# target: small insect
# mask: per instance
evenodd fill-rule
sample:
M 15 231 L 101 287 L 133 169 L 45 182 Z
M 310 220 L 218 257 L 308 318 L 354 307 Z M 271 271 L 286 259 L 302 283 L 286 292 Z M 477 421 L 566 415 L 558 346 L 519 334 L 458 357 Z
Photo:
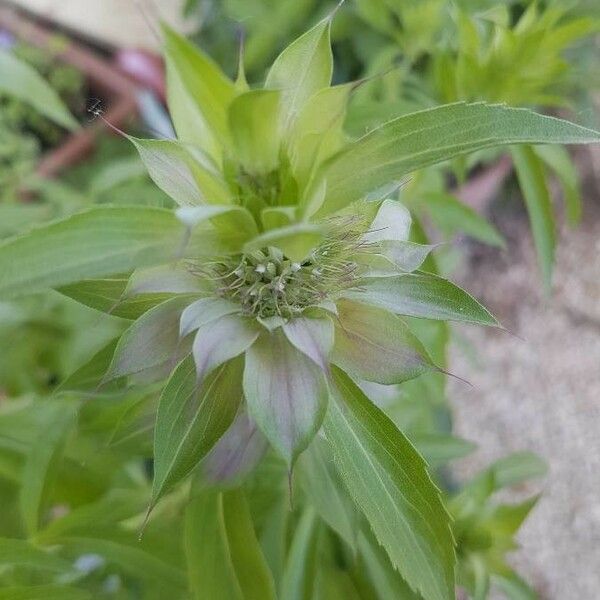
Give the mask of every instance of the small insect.
M 104 113 L 102 106 L 102 102 L 100 99 L 92 98 L 89 102 L 86 112 L 90 115 L 90 122 L 97 118 L 102 116 Z

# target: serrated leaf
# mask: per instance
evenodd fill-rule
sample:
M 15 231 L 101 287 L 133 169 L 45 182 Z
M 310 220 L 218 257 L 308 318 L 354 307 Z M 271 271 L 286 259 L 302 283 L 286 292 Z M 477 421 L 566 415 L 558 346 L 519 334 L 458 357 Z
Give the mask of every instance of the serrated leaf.
M 306 448 L 320 427 L 327 405 L 327 386 L 322 370 L 311 360 L 288 342 L 282 331 L 276 330 L 271 333 L 261 335 L 251 348 L 246 352 L 246 360 L 244 372 L 244 391 L 250 413 L 272 445 L 291 467 L 300 453 Z
M 167 69 L 167 95 L 170 112 L 179 140 L 198 146 L 215 159 L 220 160 L 223 146 L 227 145 L 228 136 L 227 117 L 227 107 L 236 95 L 234 84 L 226 77 L 215 63 L 197 47 L 168 27 L 163 26 Z
M 232 563 L 244 600 L 276 600 L 275 585 L 256 536 L 248 503 L 241 489 L 224 492 L 222 496 L 223 515 L 228 545 Z
M 391 277 L 362 279 L 360 287 L 347 290 L 341 294 L 345 298 L 375 306 L 397 314 L 428 319 L 458 321 L 498 327 L 496 319 L 476 300 L 466 292 L 445 279 L 431 274 L 419 273 L 408 273 Z
M 379 541 L 385 548 L 393 564 L 411 587 L 420 592 L 425 600 L 448 600 L 454 598 L 454 544 L 450 528 L 450 519 L 440 498 L 440 493 L 430 478 L 424 461 L 404 436 L 382 411 L 373 405 L 347 376 L 337 368 L 333 371 L 333 387 L 328 414 L 324 424 L 325 434 L 331 444 L 339 471 L 350 493 L 363 512 Z
M 252 90 L 237 97 L 231 104 L 228 115 L 228 120 L 233 149 L 235 156 L 245 171 L 252 176 L 265 175 L 275 170 L 279 164 L 279 156 L 281 141 L 279 115 L 281 96 L 280 92 L 275 90 Z
M 0 92 L 12 96 L 29 105 L 49 119 L 70 130 L 76 129 L 79 125 L 75 119 L 52 86 L 42 78 L 32 66 L 16 57 L 10 51 L 0 50 Z
M 45 434 L 36 438 L 28 453 L 23 469 L 21 487 L 19 491 L 19 502 L 22 516 L 28 535 L 33 536 L 37 532 L 42 520 L 43 514 L 49 502 L 58 473 L 58 469 L 68 434 L 73 426 L 75 419 L 75 408 L 71 403 L 54 401 L 43 408 L 46 416 L 45 423 Z
M 511 150 L 519 182 L 528 212 L 538 259 L 545 288 L 549 293 L 552 283 L 552 275 L 555 257 L 556 234 L 552 204 L 546 181 L 543 165 L 531 147 L 527 146 L 518 147 L 514 146 Z
M 343 300 L 337 303 L 339 321 L 336 329 L 334 350 L 331 360 L 353 377 L 383 384 L 398 384 L 418 376 L 428 371 L 436 369 L 422 344 L 399 318 L 388 311 L 355 302 Z
M 600 142 L 600 133 L 562 120 L 537 114 L 525 109 L 517 109 L 499 105 L 457 103 L 424 110 L 397 118 L 372 131 L 347 147 L 322 166 L 321 174 L 327 181 L 327 196 L 319 211 L 322 215 L 334 212 L 388 183 L 399 180 L 409 172 L 482 149 L 511 144 L 576 144 Z
M 215 251 L 215 235 L 202 231 L 202 240 L 196 243 L 193 238 L 186 246 L 186 228 L 171 211 L 147 207 L 98 207 L 40 227 L 26 234 L 6 240 L 0 246 L 0 296 L 7 298 L 36 292 L 51 287 L 59 287 L 79 281 L 127 272 L 136 268 L 168 263 L 179 257 L 182 252 L 197 255 L 203 246 Z
M 330 86 L 333 69 L 333 59 L 330 41 L 331 18 L 326 18 L 293 42 L 277 57 L 270 69 L 265 84 L 266 88 L 282 90 L 286 116 L 284 120 L 284 125 L 288 125 L 295 117 L 309 98 L 321 89 Z
M 154 451 L 155 467 L 152 494 L 152 506 L 170 488 L 189 474 L 214 445 L 232 423 L 242 398 L 241 373 L 241 363 L 239 358 L 220 367 L 207 376 L 201 384 L 197 383 L 195 363 L 190 356 L 181 362 L 168 381 L 160 398 L 155 429 Z

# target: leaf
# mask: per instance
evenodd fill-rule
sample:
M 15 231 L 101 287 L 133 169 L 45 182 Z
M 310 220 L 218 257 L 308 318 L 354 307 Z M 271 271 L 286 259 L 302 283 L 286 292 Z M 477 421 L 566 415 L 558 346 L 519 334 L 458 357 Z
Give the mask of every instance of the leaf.
M 155 505 L 159 498 L 179 481 L 186 477 L 215 444 L 231 424 L 238 409 L 242 396 L 240 359 L 231 361 L 209 374 L 199 386 L 196 380 L 196 369 L 192 358 L 188 357 L 180 363 L 169 379 L 160 398 L 155 429 L 154 450 L 155 466 L 151 506 Z
M 189 581 L 194 600 L 204 600 L 208 598 L 235 600 L 244 600 L 233 566 L 226 535 L 221 494 L 212 492 L 206 492 L 192 499 L 186 508 L 184 530 L 184 543 Z
M 324 425 L 325 434 L 331 444 L 339 471 L 350 493 L 363 512 L 379 541 L 385 548 L 393 564 L 412 588 L 419 591 L 425 600 L 454 599 L 454 571 L 455 557 L 449 517 L 442 503 L 439 491 L 431 481 L 424 461 L 408 441 L 383 412 L 373 405 L 342 371 L 334 369 L 332 394 L 328 413 Z
M 0 565 L 5 566 L 9 565 L 44 570 L 55 571 L 59 573 L 64 572 L 69 572 L 72 564 L 68 561 L 55 555 L 54 553 L 45 551 L 24 540 L 6 538 L 2 537 L 0 540 Z
M 215 63 L 197 47 L 171 29 L 163 25 L 167 70 L 167 94 L 170 113 L 180 140 L 200 147 L 218 162 L 221 156 L 222 148 L 228 144 L 227 109 L 236 94 L 234 84 L 226 77 Z
M 548 473 L 548 468 L 545 461 L 532 452 L 523 451 L 525 452 L 515 452 L 507 456 L 496 461 L 485 470 L 492 473 L 494 478 L 494 489 L 498 490 L 502 488 L 518 485 L 530 479 L 544 476 Z
M 348 146 L 323 165 L 321 174 L 327 181 L 327 197 L 319 212 L 320 216 L 336 211 L 386 184 L 399 180 L 410 172 L 466 154 L 495 146 L 514 144 L 571 144 L 592 143 L 600 141 L 600 133 L 556 118 L 540 115 L 525 109 L 518 109 L 497 105 L 457 103 L 424 110 L 397 118 L 379 127 Z
M 543 280 L 546 291 L 550 291 L 552 283 L 552 275 L 555 257 L 556 234 L 551 200 L 546 181 L 543 165 L 531 147 L 527 146 L 518 147 L 514 146 L 511 150 L 519 182 L 528 211 L 534 240 Z
M 243 233 L 244 239 L 258 234 L 256 224 L 250 213 L 244 207 L 238 206 L 218 206 L 181 207 L 176 211 L 177 217 L 191 229 L 195 228 L 199 224 L 209 220 L 213 223 L 215 227 L 234 233 Z
M 54 401 L 44 407 L 45 417 L 45 434 L 36 438 L 28 453 L 23 470 L 21 487 L 19 493 L 19 501 L 24 523 L 28 533 L 31 537 L 36 534 L 40 525 L 44 511 L 47 509 L 62 456 L 67 437 L 74 424 L 75 416 L 75 408 L 69 403 Z
M 383 384 L 398 384 L 436 369 L 422 344 L 399 318 L 388 311 L 358 303 L 343 300 L 337 303 L 339 320 L 336 329 L 334 351 L 331 360 L 335 364 L 354 377 Z
M 131 325 L 123 334 L 119 340 L 110 366 L 103 379 L 104 383 L 124 375 L 134 375 L 145 371 L 154 370 L 160 379 L 162 372 L 162 367 L 171 368 L 178 363 L 181 353 L 186 351 L 186 344 L 180 343 L 179 332 L 179 321 L 183 310 L 189 303 L 189 298 L 176 297 L 165 301 L 145 313 Z
M 244 251 L 246 253 L 272 246 L 280 248 L 287 258 L 297 261 L 302 261 L 324 238 L 324 231 L 322 227 L 317 225 L 306 223 L 299 223 L 292 225 L 276 229 L 272 229 L 260 235 L 244 245 Z
M 318 523 L 313 509 L 309 507 L 304 512 L 294 532 L 286 562 L 281 588 L 284 592 L 285 600 L 310 600 L 314 598 L 315 582 L 317 575 Z
M 78 123 L 50 84 L 44 80 L 32 66 L 16 57 L 11 53 L 5 50 L 0 50 L 0 92 L 12 96 L 29 105 L 49 119 L 69 130 L 74 130 L 78 128 Z
M 201 462 L 197 479 L 201 486 L 231 487 L 237 485 L 256 467 L 268 448 L 268 444 L 255 422 L 250 418 L 245 407 L 241 406 L 232 424 Z
M 267 75 L 265 87 L 271 89 L 283 89 L 283 100 L 286 116 L 283 123 L 286 127 L 295 117 L 309 98 L 321 89 L 330 86 L 333 69 L 333 59 L 330 40 L 331 16 L 320 22 L 293 42 L 276 58 Z
M 408 210 L 403 204 L 396 200 L 387 199 L 383 201 L 376 215 L 369 228 L 369 230 L 364 236 L 364 240 L 369 243 L 380 242 L 391 240 L 396 241 L 408 241 L 412 219 Z
M 240 586 L 244 600 L 275 600 L 276 595 L 274 582 L 257 539 L 248 504 L 242 490 L 238 489 L 224 492 L 222 498 L 224 523 L 232 564 Z
M 316 436 L 306 450 L 299 458 L 295 473 L 299 480 L 301 485 L 311 504 L 328 526 L 340 536 L 355 553 L 358 525 L 358 514 L 355 506 L 348 494 L 335 468 L 332 455 L 327 441 L 320 436 Z
M 254 321 L 237 315 L 225 315 L 216 320 L 201 326 L 197 329 L 193 345 L 193 355 L 196 368 L 196 377 L 199 382 L 210 372 L 225 362 L 243 353 L 255 342 L 260 332 Z
M 129 271 L 135 268 L 165 263 L 173 260 L 181 252 L 184 239 L 185 228 L 171 211 L 147 207 L 96 207 L 62 220 L 45 225 L 23 235 L 9 239 L 0 244 L 0 296 L 6 298 L 32 293 L 51 287 L 58 287 L 82 280 L 97 278 Z M 192 242 L 188 247 L 189 253 L 195 253 L 199 249 Z
M 306 448 L 320 427 L 327 405 L 328 390 L 323 373 L 314 362 L 290 344 L 279 329 L 271 333 L 262 335 L 246 353 L 246 360 L 244 372 L 244 391 L 250 413 L 270 442 L 291 467 L 300 453 Z
M 245 171 L 251 175 L 265 175 L 276 170 L 279 165 L 279 155 L 281 141 L 279 115 L 281 96 L 280 92 L 275 90 L 253 90 L 240 95 L 232 102 L 228 113 L 230 133 L 234 152 L 237 159 Z
M 567 218 L 571 225 L 575 225 L 580 222 L 582 213 L 582 207 L 581 192 L 578 172 L 566 149 L 560 146 L 537 146 L 532 149 L 557 176 L 563 189 Z
M 210 298 L 202 298 L 188 305 L 181 314 L 180 325 L 180 337 L 184 337 L 203 326 L 212 322 L 224 316 L 233 314 L 241 311 L 240 305 L 238 305 L 225 299 L 209 297 Z
M 506 569 L 506 572 L 492 574 L 492 581 L 505 595 L 508 600 L 538 600 L 539 596 L 519 575 L 510 569 Z
M 60 585 L 47 584 L 49 585 L 23 586 L 5 587 L 0 590 L 0 600 L 92 600 L 92 594 L 86 590 Z
M 498 322 L 484 307 L 465 291 L 445 279 L 431 274 L 419 273 L 410 273 L 389 277 L 364 279 L 360 283 L 360 288 L 353 288 L 342 292 L 344 298 L 376 306 L 397 314 L 429 319 L 457 321 L 493 326 L 499 326 Z
M 316 363 L 324 372 L 328 372 L 328 357 L 333 347 L 334 339 L 334 328 L 330 317 L 318 318 L 297 317 L 287 321 L 282 327 L 284 333 L 290 343 Z
M 188 149 L 178 141 L 146 139 L 141 139 L 128 136 L 129 140 L 135 145 L 154 183 L 176 202 L 180 206 L 196 206 L 202 204 L 231 204 L 231 199 L 226 185 L 216 170 L 207 159 L 202 163 L 194 157 Z
M 506 242 L 504 238 L 493 225 L 471 208 L 450 194 L 438 193 L 427 193 L 424 197 L 426 207 L 433 221 L 443 230 L 460 231 L 477 240 L 490 245 L 502 248 L 506 248 Z
M 416 433 L 410 436 L 411 442 L 431 467 L 442 465 L 449 461 L 465 457 L 473 452 L 477 446 L 473 443 L 447 434 L 437 433 Z

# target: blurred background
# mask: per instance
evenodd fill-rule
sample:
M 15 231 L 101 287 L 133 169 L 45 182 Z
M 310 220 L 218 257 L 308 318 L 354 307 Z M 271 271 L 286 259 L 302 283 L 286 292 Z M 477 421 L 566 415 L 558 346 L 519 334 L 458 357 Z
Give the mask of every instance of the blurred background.
M 450 344 L 433 342 L 430 349 L 454 373 L 474 384 L 472 388 L 460 382 L 417 384 L 394 391 L 401 403 L 421 402 L 429 412 L 414 419 L 405 412 L 398 418 L 410 428 L 434 415 L 437 423 L 478 446 L 477 451 L 452 463 L 449 481 L 463 481 L 511 451 L 533 451 L 548 463 L 549 474 L 503 494 L 512 499 L 543 491 L 542 498 L 517 535 L 521 548 L 509 559 L 543 599 L 562 600 L 597 598 L 600 584 L 600 163 L 600 148 L 536 150 L 542 189 L 549 199 L 548 210 L 540 211 L 506 149 L 482 153 L 412 176 L 400 193 L 414 215 L 418 236 L 443 244 L 430 267 L 452 277 L 478 298 L 501 320 L 509 332 L 462 327 L 453 329 Z M 231 76 L 235 76 L 241 38 L 244 42 L 244 63 L 250 82 L 261 82 L 271 61 L 292 39 L 334 8 L 335 2 L 307 0 L 0 0 L 0 49 L 26 62 L 51 84 L 82 126 L 72 133 L 41 115 L 28 97 L 15 97 L 0 75 L 0 236 L 5 237 L 94 203 L 139 203 L 169 207 L 169 199 L 151 183 L 129 143 L 108 129 L 100 115 L 116 127 L 148 137 L 168 137 L 173 134 L 165 107 L 164 75 L 157 23 L 163 18 L 204 48 Z M 533 108 L 600 130 L 600 3 L 596 0 L 572 2 L 457 0 L 348 0 L 336 16 L 333 38 L 337 82 L 364 79 L 352 100 L 346 126 L 349 135 L 360 135 L 393 116 L 446 102 L 483 100 Z M 0 303 L 0 407 L 11 399 L 47 393 L 124 326 L 119 320 L 91 311 L 61 295 L 49 294 L 17 303 Z M 9 478 L 10 470 L 0 459 L 0 480 Z

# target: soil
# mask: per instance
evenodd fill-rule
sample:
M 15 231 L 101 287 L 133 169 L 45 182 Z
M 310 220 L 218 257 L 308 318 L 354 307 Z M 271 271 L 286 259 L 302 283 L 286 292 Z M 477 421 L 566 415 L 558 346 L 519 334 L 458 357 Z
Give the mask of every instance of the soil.
M 515 450 L 532 450 L 548 461 L 550 472 L 544 481 L 535 482 L 504 497 L 513 500 L 542 490 L 543 496 L 519 534 L 520 549 L 512 555 L 512 562 L 534 587 L 542 600 L 574 600 L 598 598 L 600 587 L 600 377 L 600 220 L 599 151 L 580 152 L 579 161 L 586 177 L 584 217 L 580 227 L 573 229 L 561 224 L 552 296 L 544 298 L 526 216 L 519 204 L 504 201 L 493 209 L 494 221 L 510 242 L 505 252 L 471 245 L 468 263 L 463 267 L 462 284 L 484 302 L 514 335 L 499 331 L 461 328 L 459 332 L 471 345 L 471 352 L 465 352 L 464 343 L 453 345 L 450 370 L 473 383 L 474 389 L 452 382 L 450 388 L 457 434 L 480 444 L 478 452 L 456 465 L 457 477 L 466 477 L 495 459 Z

